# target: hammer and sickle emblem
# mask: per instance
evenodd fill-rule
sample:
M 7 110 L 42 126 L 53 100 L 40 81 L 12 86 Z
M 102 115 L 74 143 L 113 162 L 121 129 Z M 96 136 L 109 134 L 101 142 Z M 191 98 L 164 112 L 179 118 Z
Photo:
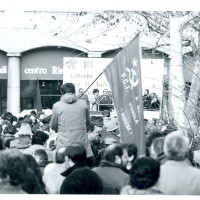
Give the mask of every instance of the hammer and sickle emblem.
M 127 73 L 128 71 L 129 77 L 129 81 L 131 85 L 131 90 L 138 85 L 139 82 L 137 78 L 137 74 L 135 70 L 132 68 L 131 69 L 127 68 L 126 69 Z

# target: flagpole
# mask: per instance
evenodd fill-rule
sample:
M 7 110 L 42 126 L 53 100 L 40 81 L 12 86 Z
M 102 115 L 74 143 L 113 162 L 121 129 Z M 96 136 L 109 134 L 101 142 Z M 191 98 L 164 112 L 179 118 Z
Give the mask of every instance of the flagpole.
M 80 96 L 80 99 L 87 91 L 96 81 L 103 73 L 102 71 L 97 77 L 88 87 Z

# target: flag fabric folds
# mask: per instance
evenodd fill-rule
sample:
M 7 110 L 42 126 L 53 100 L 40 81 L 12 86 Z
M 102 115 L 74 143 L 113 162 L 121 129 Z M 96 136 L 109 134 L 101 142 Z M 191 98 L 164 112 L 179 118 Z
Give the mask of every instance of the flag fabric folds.
M 39 85 L 39 81 L 37 78 L 37 91 L 36 104 L 37 113 L 39 112 L 37 111 L 42 111 L 42 105 L 40 91 Z
M 122 142 L 127 143 L 135 143 L 138 148 L 138 156 L 145 155 L 145 139 L 144 128 L 143 105 L 142 95 L 141 74 L 140 46 L 139 39 L 139 35 L 137 35 L 113 60 L 109 65 L 105 68 L 104 73 L 109 83 L 112 93 L 114 103 L 117 114 Z

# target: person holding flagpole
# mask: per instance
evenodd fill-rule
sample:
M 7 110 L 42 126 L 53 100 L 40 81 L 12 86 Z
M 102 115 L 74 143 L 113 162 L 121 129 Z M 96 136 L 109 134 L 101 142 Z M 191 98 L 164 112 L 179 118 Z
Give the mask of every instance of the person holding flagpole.
M 90 122 L 89 113 L 89 109 L 85 100 L 81 99 L 78 99 L 77 94 L 76 96 L 75 85 L 72 83 L 66 83 L 61 86 L 61 91 L 62 95 L 60 101 L 55 103 L 53 106 L 51 119 L 50 124 L 51 129 L 58 133 L 58 135 L 56 143 L 56 149 L 57 149 L 63 146 L 68 146 L 74 143 L 80 143 L 85 147 L 87 154 L 87 158 L 92 157 L 93 157 L 93 155 L 89 140 L 87 135 L 87 131 L 89 128 Z

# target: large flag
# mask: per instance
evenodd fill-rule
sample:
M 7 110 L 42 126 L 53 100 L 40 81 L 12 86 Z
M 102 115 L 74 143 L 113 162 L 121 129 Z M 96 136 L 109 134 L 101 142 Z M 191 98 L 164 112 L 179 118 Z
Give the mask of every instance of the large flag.
M 39 81 L 37 78 L 37 93 L 36 102 L 36 106 L 37 112 L 40 111 L 42 111 L 42 105 L 40 91 L 39 85 Z
M 112 93 L 113 99 L 117 114 L 119 123 L 119 126 L 122 142 L 127 143 L 135 143 L 138 148 L 138 155 L 145 155 L 145 142 L 143 108 L 142 92 L 141 79 L 141 66 L 140 51 L 139 34 L 119 53 L 107 67 L 104 71 L 104 73 L 110 85 Z

